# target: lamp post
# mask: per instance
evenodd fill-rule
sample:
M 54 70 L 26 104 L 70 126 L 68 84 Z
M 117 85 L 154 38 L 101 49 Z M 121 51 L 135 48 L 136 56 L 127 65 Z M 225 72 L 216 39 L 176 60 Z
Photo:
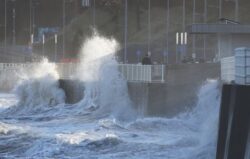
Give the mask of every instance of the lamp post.
M 167 50 L 166 48 L 167 56 L 167 62 L 168 64 L 168 60 L 169 46 L 169 26 L 170 22 L 169 24 L 170 14 L 169 16 L 170 11 L 169 13 L 170 4 L 169 0 L 167 0 L 167 18 L 166 33 L 166 41 L 167 39 L 166 43 L 167 47 L 166 46 Z M 165 61 L 165 58 L 164 59 Z
M 125 25 L 124 28 L 124 63 L 127 63 L 127 20 L 128 14 L 127 16 L 128 11 L 127 13 L 128 5 L 127 0 L 125 0 L 125 16 L 124 21 Z
M 16 21 L 15 23 L 16 14 L 15 5 L 12 11 L 13 13 L 13 30 L 12 31 L 13 33 L 13 37 L 12 41 L 13 39 L 12 44 L 15 45 L 16 43 L 16 28 L 15 27 L 16 23 L 15 25 Z M 13 0 L 13 2 L 14 2 L 14 1 Z
M 29 19 L 30 23 L 29 21 L 30 25 L 29 28 L 30 26 L 29 31 L 31 36 L 32 34 L 32 0 L 29 0 Z
M 148 54 L 150 52 L 151 48 L 151 0 L 148 0 Z
M 55 44 L 55 53 L 54 62 L 58 61 L 57 60 L 57 41 L 58 43 L 57 37 L 58 39 L 57 35 L 56 33 L 54 39 L 55 37 L 55 42 L 54 40 Z
M 7 0 L 5 0 L 5 5 L 4 3 L 5 7 L 5 15 L 4 22 L 5 20 L 4 34 L 4 52 L 6 55 L 7 51 Z
M 93 0 L 93 26 L 95 29 L 96 25 L 96 8 L 94 7 L 96 7 L 95 3 L 96 4 L 95 0 Z
M 35 9 L 36 5 L 38 5 L 37 1 L 36 4 L 32 5 L 32 33 L 35 33 L 35 26 L 36 28 L 35 21 Z
M 65 10 L 65 0 L 61 1 L 63 2 L 63 7 L 62 5 L 63 9 L 62 7 L 63 13 L 63 26 L 62 31 L 63 29 L 62 43 L 62 56 L 64 59 L 65 53 L 65 13 L 66 15 Z
M 31 35 L 30 39 L 31 37 L 30 41 L 30 45 L 29 48 L 30 46 L 31 56 L 31 60 L 33 57 L 33 50 L 34 38 L 34 34 L 31 34 Z
M 45 50 L 45 35 L 43 33 L 42 40 L 42 54 L 44 58 Z
M 206 60 L 206 49 L 207 37 L 204 33 L 203 38 L 203 59 L 205 63 Z M 206 25 L 207 21 L 207 0 L 204 0 L 204 22 Z
M 193 16 L 192 14 L 193 18 L 192 16 L 192 22 L 193 24 L 196 23 L 196 0 L 193 0 Z M 192 54 L 195 54 L 196 52 L 196 36 L 194 33 L 192 36 Z

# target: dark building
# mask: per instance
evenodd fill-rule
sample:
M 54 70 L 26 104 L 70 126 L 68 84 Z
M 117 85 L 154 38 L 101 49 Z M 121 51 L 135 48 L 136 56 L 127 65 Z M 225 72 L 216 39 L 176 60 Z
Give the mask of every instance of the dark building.
M 41 43 L 41 32 L 44 30 L 56 30 L 56 32 L 61 32 L 63 25 L 63 15 L 65 15 L 65 25 L 66 25 L 79 14 L 83 11 L 82 0 L 0 0 L 0 54 L 10 55 L 12 53 L 5 53 L 4 49 L 5 43 L 5 33 L 6 35 L 6 41 L 7 47 L 12 47 L 17 46 L 28 47 L 30 43 L 32 33 L 34 36 L 34 42 Z M 53 34 L 46 34 L 46 40 Z M 62 4 L 65 2 L 65 5 Z M 13 59 L 12 57 L 9 58 Z

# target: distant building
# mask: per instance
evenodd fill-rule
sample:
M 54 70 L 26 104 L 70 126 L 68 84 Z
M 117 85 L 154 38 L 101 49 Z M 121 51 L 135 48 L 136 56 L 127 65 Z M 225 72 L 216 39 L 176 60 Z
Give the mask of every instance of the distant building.
M 238 48 L 239 47 L 250 47 L 250 40 L 249 42 L 250 36 L 250 25 L 233 24 L 226 23 L 228 24 L 196 24 L 190 25 L 187 29 L 191 36 L 196 35 L 213 35 L 216 37 L 216 41 L 214 46 L 213 46 L 216 51 L 215 50 L 215 55 L 218 60 L 219 60 L 224 57 L 234 56 L 234 49 Z M 209 39 L 210 38 L 206 39 L 209 40 Z

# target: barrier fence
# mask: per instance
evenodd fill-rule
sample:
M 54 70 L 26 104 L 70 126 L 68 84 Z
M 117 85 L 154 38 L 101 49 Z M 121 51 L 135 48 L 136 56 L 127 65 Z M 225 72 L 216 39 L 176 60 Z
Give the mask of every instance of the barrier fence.
M 248 48 L 239 48 L 235 49 L 235 56 L 229 57 L 228 57 L 221 59 L 221 77 L 222 81 L 229 83 L 233 81 L 237 84 L 245 85 L 249 85 L 250 83 L 250 49 Z
M 136 82 L 157 83 L 164 83 L 166 77 L 165 72 L 165 65 L 150 65 L 130 64 L 118 64 L 118 69 L 125 79 L 129 82 Z M 60 78 L 65 79 L 72 79 L 76 73 L 79 64 L 75 63 L 57 63 L 57 70 L 60 76 Z M 0 63 L 0 72 L 6 71 L 17 70 L 21 68 L 28 68 L 32 66 L 36 65 L 36 63 Z
M 233 55 L 232 57 L 228 57 L 224 58 L 221 59 L 221 80 L 227 83 L 229 83 L 235 80 L 235 58 Z

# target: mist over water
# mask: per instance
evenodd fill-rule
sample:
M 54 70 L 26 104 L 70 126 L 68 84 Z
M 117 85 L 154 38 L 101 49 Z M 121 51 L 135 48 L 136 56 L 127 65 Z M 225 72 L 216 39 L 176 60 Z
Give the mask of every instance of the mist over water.
M 97 112 L 103 115 L 113 116 L 118 119 L 124 120 L 128 120 L 135 119 L 136 115 L 131 104 L 133 103 L 130 101 L 127 89 L 127 83 L 118 70 L 118 63 L 115 58 L 115 55 L 119 48 L 119 44 L 117 43 L 115 39 L 108 39 L 97 34 L 96 32 L 94 35 L 85 41 L 82 47 L 80 56 L 81 62 L 80 66 L 78 70 L 78 78 L 85 83 L 84 98 L 79 104 L 85 106 L 91 107 L 99 110 Z
M 119 44 L 113 39 L 108 39 L 99 35 L 95 34 L 84 42 L 81 51 L 81 63 L 78 69 L 77 78 L 84 82 L 84 97 L 79 103 L 70 105 L 64 103 L 64 93 L 59 87 L 57 81 L 59 77 L 54 64 L 47 61 L 42 61 L 31 74 L 23 74 L 21 79 L 15 90 L 16 96 L 8 94 L 0 94 L 0 135 L 0 157 L 13 158 L 29 157 L 34 158 L 143 158 L 195 159 L 211 159 L 215 158 L 216 137 L 217 131 L 220 96 L 217 80 L 209 80 L 204 83 L 197 94 L 198 98 L 196 106 L 191 110 L 183 113 L 173 118 L 151 118 L 147 117 L 143 118 L 137 118 L 137 113 L 133 106 L 128 94 L 126 81 L 121 75 L 118 70 L 118 64 L 115 58 L 115 53 L 119 48 Z

